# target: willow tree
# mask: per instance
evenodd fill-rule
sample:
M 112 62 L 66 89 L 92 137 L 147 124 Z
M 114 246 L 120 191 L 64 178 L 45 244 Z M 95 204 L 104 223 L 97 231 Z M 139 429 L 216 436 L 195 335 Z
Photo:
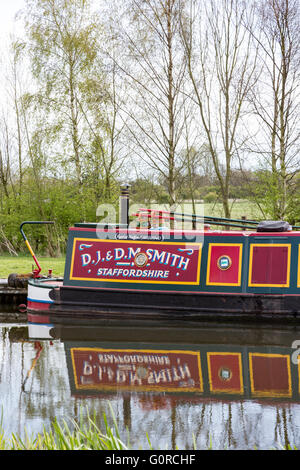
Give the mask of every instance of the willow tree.
M 28 44 L 33 75 L 36 80 L 37 91 L 34 102 L 38 105 L 41 118 L 51 126 L 56 135 L 54 154 L 59 155 L 55 163 L 66 172 L 73 170 L 79 188 L 83 186 L 86 149 L 88 142 L 87 123 L 85 117 L 90 105 L 91 97 L 87 92 L 91 79 L 97 75 L 96 65 L 100 66 L 97 60 L 97 43 L 100 33 L 99 18 L 92 13 L 90 0 L 26 0 L 27 8 L 25 13 Z M 103 86 L 103 81 L 99 81 L 99 87 Z M 101 107 L 101 101 L 97 106 Z

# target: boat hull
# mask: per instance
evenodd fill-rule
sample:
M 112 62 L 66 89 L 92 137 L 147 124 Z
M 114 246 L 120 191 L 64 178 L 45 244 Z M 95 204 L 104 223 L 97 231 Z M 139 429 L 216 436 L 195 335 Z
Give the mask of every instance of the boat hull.
M 187 293 L 175 291 L 167 292 L 99 289 L 68 287 L 60 285 L 45 288 L 43 281 L 31 281 L 29 288 L 29 299 L 27 310 L 29 316 L 35 315 L 60 316 L 70 317 L 87 316 L 138 318 L 200 319 L 233 318 L 240 317 L 257 320 L 258 317 L 285 318 L 295 319 L 300 318 L 300 306 L 299 297 L 295 295 L 267 295 L 247 294 Z

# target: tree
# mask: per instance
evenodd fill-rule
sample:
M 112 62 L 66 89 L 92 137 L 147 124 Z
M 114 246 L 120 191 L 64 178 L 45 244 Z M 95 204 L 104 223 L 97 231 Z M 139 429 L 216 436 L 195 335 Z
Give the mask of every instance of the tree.
M 36 103 L 44 113 L 44 118 L 56 133 L 56 144 L 60 144 L 59 157 L 55 162 L 59 165 L 62 161 L 64 170 L 74 168 L 77 184 L 82 188 L 85 162 L 85 147 L 87 143 L 87 124 L 84 117 L 88 112 L 88 104 L 86 100 L 86 91 L 88 86 L 95 78 L 96 71 L 95 67 L 97 56 L 97 45 L 98 37 L 101 33 L 98 18 L 91 14 L 91 0 L 27 0 L 26 24 L 29 41 L 29 48 L 33 73 L 37 81 Z M 58 153 L 57 147 L 54 153 Z M 102 80 L 98 85 L 103 84 Z
M 186 69 L 183 52 L 180 41 L 180 25 L 179 21 L 181 4 L 180 0 L 129 0 L 126 4 L 126 14 L 122 30 L 123 48 L 128 51 L 124 56 L 124 61 L 118 60 L 118 68 L 130 85 L 129 96 L 130 100 L 123 109 L 123 113 L 126 117 L 128 133 L 134 153 L 142 160 L 143 164 L 149 166 L 167 182 L 169 199 L 169 204 L 173 205 L 176 201 L 178 186 L 177 176 L 180 172 L 180 160 L 178 156 L 180 152 L 180 147 L 184 147 L 182 136 L 184 129 L 184 103 L 187 99 L 182 92 L 184 84 Z
M 244 117 L 247 116 L 247 97 L 256 79 L 256 51 L 253 45 L 253 39 L 243 24 L 248 14 L 247 21 L 253 21 L 252 11 L 245 1 L 237 0 L 210 0 L 210 2 L 195 0 L 189 0 L 189 13 L 181 18 L 181 30 L 191 87 L 190 99 L 197 105 L 201 126 L 201 130 L 204 134 L 213 163 L 220 190 L 225 217 L 230 217 L 230 211 L 229 198 L 231 173 L 234 159 L 243 143 L 242 130 Z
M 300 127 L 299 123 L 300 59 L 299 45 L 300 37 L 300 6 L 298 0 L 266 0 L 257 4 L 257 21 L 250 31 L 259 48 L 259 55 L 263 72 L 257 85 L 252 91 L 251 98 L 251 103 L 259 124 L 259 131 L 249 150 L 259 157 L 264 175 L 268 177 L 265 183 L 268 187 L 268 201 L 272 200 L 272 204 L 268 206 L 268 214 L 273 218 L 284 218 L 289 212 L 289 206 L 292 202 L 293 197 L 293 181 L 299 167 L 299 145 Z
M 101 59 L 105 65 L 105 72 L 102 78 L 98 75 L 88 80 L 87 84 L 84 88 L 84 94 L 87 105 L 87 110 L 82 110 L 89 129 L 89 144 L 86 149 L 87 159 L 87 163 L 86 174 L 95 181 L 94 187 L 97 194 L 95 199 L 105 201 L 111 201 L 114 196 L 119 192 L 116 188 L 116 180 L 122 170 L 123 177 L 128 151 L 122 140 L 125 125 L 122 121 L 121 114 L 121 108 L 126 96 L 125 91 L 126 87 L 118 75 L 115 57 L 117 53 L 117 42 L 108 24 L 104 34 L 103 44 L 99 45 L 99 49 L 100 63 L 96 70 L 101 70 Z M 104 81 L 106 83 L 105 90 L 101 84 Z
M 18 170 L 18 193 L 20 197 L 22 193 L 23 175 L 23 149 L 22 126 L 22 122 L 20 104 L 20 99 L 22 95 L 23 89 L 22 83 L 24 83 L 24 75 L 25 69 L 22 63 L 24 46 L 23 42 L 11 38 L 10 51 L 10 67 L 8 81 L 10 85 L 10 94 L 14 112 L 16 131 L 16 138 L 15 136 L 17 150 Z

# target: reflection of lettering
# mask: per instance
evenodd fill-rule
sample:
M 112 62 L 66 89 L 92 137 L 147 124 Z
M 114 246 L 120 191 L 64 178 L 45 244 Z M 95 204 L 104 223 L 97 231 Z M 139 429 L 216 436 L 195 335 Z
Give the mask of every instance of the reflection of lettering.
M 132 385 L 136 384 L 141 385 L 145 383 L 150 385 L 154 384 L 169 383 L 169 384 L 192 378 L 188 365 L 184 364 L 183 366 L 174 366 L 169 369 L 152 370 L 150 367 L 147 373 L 147 378 L 140 377 L 136 370 L 135 366 L 132 366 L 124 370 L 119 368 L 115 371 L 110 367 L 97 366 L 97 377 L 95 377 L 95 381 L 100 382 L 114 382 L 118 384 L 127 382 Z M 81 375 L 81 384 L 89 384 L 93 383 L 91 375 L 92 366 L 91 365 L 87 368 L 86 363 Z
M 300 363 L 300 340 L 295 340 L 292 344 L 291 348 L 296 349 L 291 356 L 292 362 L 292 363 L 296 365 Z M 297 349 L 295 348 L 299 348 Z
M 160 386 L 165 385 L 183 388 L 195 385 L 198 377 L 193 377 L 192 369 L 197 376 L 199 373 L 198 366 L 194 366 L 187 363 L 184 356 L 177 356 L 173 357 L 168 355 L 151 354 L 147 354 L 142 353 L 129 353 L 125 354 L 109 353 L 101 353 L 85 356 L 75 362 L 81 385 L 92 386 L 98 384 L 125 385 L 134 387 L 145 386 Z M 189 358 L 196 359 L 196 355 Z
M 92 375 L 93 371 L 93 369 L 91 365 L 91 364 L 86 361 L 84 361 L 83 366 L 83 375 Z
M 156 364 L 165 365 L 163 364 L 170 365 L 170 360 L 168 356 L 149 355 L 135 354 L 125 354 L 124 356 L 115 354 L 98 354 L 98 360 L 100 363 L 111 364 Z

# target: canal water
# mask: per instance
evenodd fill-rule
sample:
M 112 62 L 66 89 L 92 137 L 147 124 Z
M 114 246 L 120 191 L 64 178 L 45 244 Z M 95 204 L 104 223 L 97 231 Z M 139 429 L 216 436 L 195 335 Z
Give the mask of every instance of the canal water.
M 95 414 L 98 426 L 104 431 L 104 413 L 112 426 L 114 414 L 123 442 L 129 441 L 133 449 L 149 449 L 148 437 L 153 449 L 200 449 L 282 449 L 290 446 L 300 448 L 300 367 L 297 360 L 300 349 L 300 326 L 290 325 L 214 323 L 142 323 L 78 320 L 76 324 L 59 322 L 41 326 L 24 323 L 0 324 L 0 402 L 3 428 L 7 437 L 13 433 L 33 435 L 48 427 L 55 418 L 62 421 Z

